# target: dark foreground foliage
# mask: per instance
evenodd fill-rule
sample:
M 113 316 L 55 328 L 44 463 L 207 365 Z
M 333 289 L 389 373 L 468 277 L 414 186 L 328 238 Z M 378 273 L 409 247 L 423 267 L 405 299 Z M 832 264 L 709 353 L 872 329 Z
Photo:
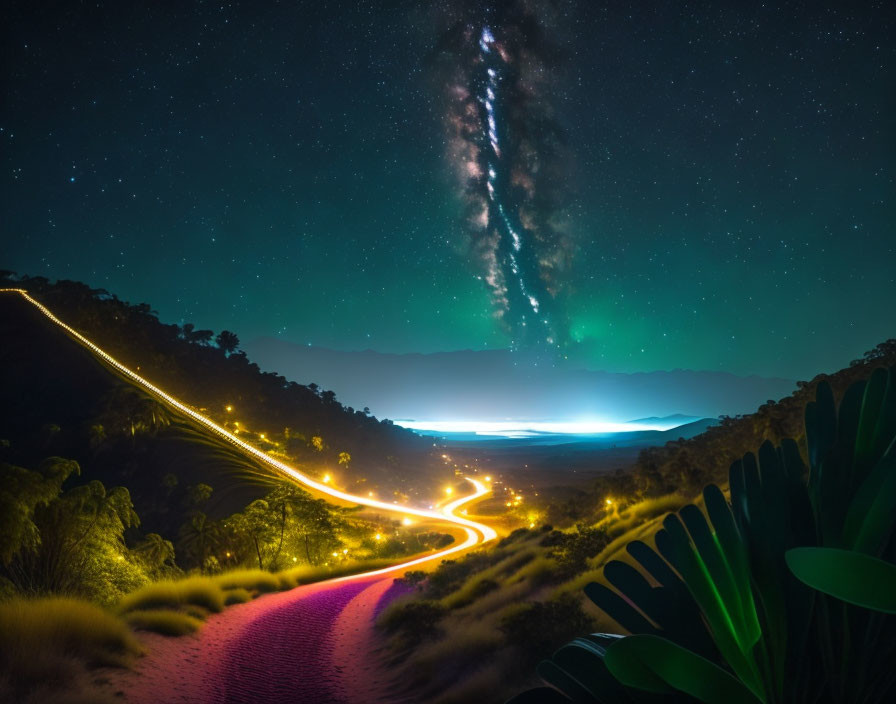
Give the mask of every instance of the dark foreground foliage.
M 592 583 L 585 589 L 591 600 L 633 636 L 594 634 L 575 639 L 538 666 L 538 674 L 550 685 L 515 697 L 512 702 L 597 702 L 605 704 L 664 701 L 731 703 L 887 702 L 896 700 L 896 546 L 896 369 L 878 369 L 867 380 L 850 385 L 837 409 L 831 387 L 825 381 L 817 385 L 816 399 L 804 409 L 808 467 L 795 440 L 761 444 L 757 455 L 749 453 L 729 467 L 730 504 L 716 484 L 703 491 L 705 512 L 692 504 L 667 517 L 655 539 L 655 549 L 637 540 L 626 548 L 633 563 L 611 560 L 603 569 L 607 585 Z

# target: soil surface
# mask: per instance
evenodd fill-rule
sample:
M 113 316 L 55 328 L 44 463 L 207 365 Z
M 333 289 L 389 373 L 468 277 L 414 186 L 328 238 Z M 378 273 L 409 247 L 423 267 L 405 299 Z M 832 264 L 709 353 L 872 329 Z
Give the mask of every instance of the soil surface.
M 153 634 L 140 634 L 148 652 L 131 671 L 110 672 L 107 677 L 112 692 L 122 692 L 128 704 L 247 704 L 258 701 L 267 704 L 347 704 L 399 701 L 385 667 L 374 624 L 377 615 L 392 600 L 410 589 L 394 582 L 395 573 L 311 584 L 285 592 L 263 596 L 251 602 L 227 608 L 222 613 L 211 616 L 196 635 L 174 638 Z

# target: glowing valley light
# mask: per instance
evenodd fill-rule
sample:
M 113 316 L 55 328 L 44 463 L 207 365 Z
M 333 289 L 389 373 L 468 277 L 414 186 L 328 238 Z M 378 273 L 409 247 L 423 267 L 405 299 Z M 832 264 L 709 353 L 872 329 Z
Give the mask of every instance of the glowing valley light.
M 208 418 L 151 383 L 118 361 L 77 331 L 56 317 L 48 308 L 32 297 L 23 289 L 3 288 L 0 293 L 17 293 L 50 320 L 108 365 L 122 374 L 138 386 L 167 405 L 188 416 L 209 431 L 243 451 L 274 470 L 299 483 L 346 502 L 404 514 L 406 521 L 410 521 L 409 515 L 449 522 L 461 526 L 467 537 L 463 542 L 433 554 L 381 569 L 339 578 L 332 581 L 342 581 L 396 572 L 411 566 L 434 560 L 496 538 L 496 532 L 488 526 L 455 515 L 445 506 L 441 512 L 404 506 L 399 509 L 390 504 L 374 499 L 352 495 L 320 482 L 249 444 Z M 448 506 L 457 507 L 490 493 L 489 489 L 474 479 L 466 477 L 475 488 L 475 492 L 454 502 Z
M 395 420 L 395 424 L 413 430 L 427 431 L 437 433 L 464 433 L 485 436 L 518 437 L 533 437 L 543 434 L 559 434 L 594 435 L 640 431 L 667 430 L 668 426 L 633 423 L 624 423 L 600 421 L 544 422 L 509 421 L 427 421 Z

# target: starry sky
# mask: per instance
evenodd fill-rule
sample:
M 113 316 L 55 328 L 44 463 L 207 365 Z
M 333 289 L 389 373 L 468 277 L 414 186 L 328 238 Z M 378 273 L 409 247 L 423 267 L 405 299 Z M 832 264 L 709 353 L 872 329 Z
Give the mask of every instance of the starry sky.
M 462 200 L 447 157 L 446 97 L 432 58 L 448 3 L 393 1 L 323 2 L 14 2 L 3 9 L 2 194 L 0 267 L 32 275 L 81 280 L 133 302 L 148 301 L 163 320 L 236 331 L 244 341 L 265 335 L 336 349 L 418 352 L 509 347 L 510 333 L 495 320 L 494 302 L 467 242 Z M 566 197 L 560 213 L 571 259 L 562 276 L 566 357 L 591 368 L 625 372 L 683 368 L 803 378 L 839 368 L 894 334 L 896 291 L 896 55 L 894 9 L 888 2 L 579 2 L 534 5 L 559 53 L 541 84 L 542 98 L 563 130 Z

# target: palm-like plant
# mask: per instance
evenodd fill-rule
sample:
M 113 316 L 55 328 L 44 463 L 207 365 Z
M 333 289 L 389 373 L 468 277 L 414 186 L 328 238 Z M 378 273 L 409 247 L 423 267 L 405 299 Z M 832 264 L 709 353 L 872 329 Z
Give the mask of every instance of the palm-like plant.
M 704 489 L 705 512 L 693 504 L 666 518 L 655 537 L 655 549 L 636 540 L 626 550 L 641 569 L 613 560 L 603 568 L 608 586 L 591 583 L 585 593 L 632 636 L 593 634 L 566 644 L 537 669 L 549 686 L 521 694 L 511 702 L 598 702 L 605 703 L 669 701 L 735 703 L 885 702 L 896 699 L 896 539 L 896 370 L 877 369 L 868 380 L 849 387 L 837 410 L 830 387 L 822 382 L 806 411 L 808 469 L 794 440 L 785 440 L 777 449 L 769 443 L 730 466 L 730 504 L 715 484 Z

